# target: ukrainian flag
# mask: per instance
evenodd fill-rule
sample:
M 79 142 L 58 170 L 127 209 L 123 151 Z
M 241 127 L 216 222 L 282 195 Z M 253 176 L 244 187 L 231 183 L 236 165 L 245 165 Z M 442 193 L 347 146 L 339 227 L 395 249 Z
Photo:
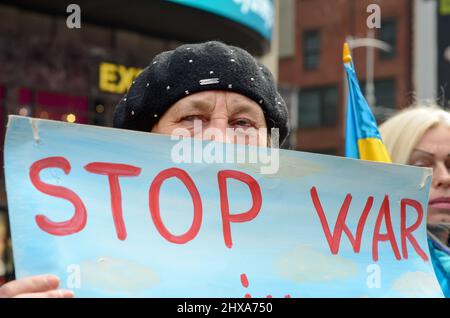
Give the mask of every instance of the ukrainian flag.
M 361 91 L 352 60 L 349 48 L 347 43 L 344 44 L 343 60 L 348 82 L 348 95 L 346 121 L 346 146 L 345 151 L 346 157 L 375 161 L 386 162 L 391 162 L 390 157 L 382 141 L 375 118 Z

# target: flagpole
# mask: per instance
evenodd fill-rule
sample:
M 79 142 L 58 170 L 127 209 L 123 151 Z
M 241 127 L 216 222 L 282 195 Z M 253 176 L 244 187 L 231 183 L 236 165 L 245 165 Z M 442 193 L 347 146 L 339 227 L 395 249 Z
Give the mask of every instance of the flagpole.
M 375 64 L 374 55 L 374 47 L 369 45 L 367 46 L 366 71 L 366 86 L 365 84 L 366 92 L 366 99 L 373 112 L 375 113 L 376 107 L 376 100 L 374 84 L 374 62 Z M 374 39 L 374 29 L 369 29 L 367 33 L 367 39 Z

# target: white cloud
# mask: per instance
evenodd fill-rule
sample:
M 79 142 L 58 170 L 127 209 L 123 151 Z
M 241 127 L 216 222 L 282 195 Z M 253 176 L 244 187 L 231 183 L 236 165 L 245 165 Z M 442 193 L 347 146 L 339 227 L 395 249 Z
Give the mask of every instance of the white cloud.
M 280 276 L 298 283 L 311 282 L 325 282 L 340 279 L 347 279 L 356 276 L 358 271 L 357 266 L 354 262 L 337 255 L 330 255 L 319 252 L 306 246 L 300 246 L 293 250 L 283 255 L 275 261 L 274 267 L 276 271 Z
M 442 297 L 442 292 L 440 287 L 434 275 L 425 272 L 417 271 L 415 272 L 408 272 L 399 277 L 398 279 L 393 282 L 392 287 L 393 290 L 408 297 Z
M 81 288 L 92 288 L 101 291 L 118 294 L 126 294 L 141 291 L 150 288 L 158 282 L 158 279 L 155 273 L 149 268 L 140 264 L 125 260 L 102 257 L 94 260 L 87 261 L 80 264 L 81 274 Z

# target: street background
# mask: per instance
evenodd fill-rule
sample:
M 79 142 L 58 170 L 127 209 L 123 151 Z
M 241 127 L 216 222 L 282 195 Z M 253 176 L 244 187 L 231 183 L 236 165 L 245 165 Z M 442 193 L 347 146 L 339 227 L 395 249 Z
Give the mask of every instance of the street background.
M 450 0 L 213 0 L 180 0 L 78 1 L 81 26 L 71 28 L 67 22 L 73 11 L 68 10 L 69 1 L 23 0 L 0 1 L 0 160 L 3 165 L 3 144 L 8 115 L 12 114 L 102 126 L 112 126 L 112 116 L 115 106 L 134 78 L 158 53 L 175 48 L 180 44 L 216 40 L 243 47 L 269 67 L 278 81 L 279 88 L 288 105 L 293 130 L 287 148 L 294 150 L 344 156 L 345 126 L 346 84 L 342 62 L 342 46 L 345 41 L 349 42 L 362 89 L 379 123 L 398 110 L 416 102 L 435 103 L 450 109 Z M 0 173 L 0 281 L 12 278 L 13 270 L 7 219 L 7 203 L 2 169 Z M 368 9 L 373 4 L 380 8 L 381 24 L 379 28 L 368 28 L 367 20 L 371 13 Z

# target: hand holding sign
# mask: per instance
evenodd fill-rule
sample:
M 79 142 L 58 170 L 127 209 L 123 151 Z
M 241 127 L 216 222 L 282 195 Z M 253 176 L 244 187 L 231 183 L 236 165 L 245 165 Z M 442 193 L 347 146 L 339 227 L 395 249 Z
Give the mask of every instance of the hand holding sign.
M 58 289 L 59 283 L 59 279 L 52 275 L 41 275 L 39 276 L 25 278 L 15 281 L 10 282 L 0 287 L 0 298 L 70 298 L 74 297 L 74 293 L 69 290 L 64 290 Z

